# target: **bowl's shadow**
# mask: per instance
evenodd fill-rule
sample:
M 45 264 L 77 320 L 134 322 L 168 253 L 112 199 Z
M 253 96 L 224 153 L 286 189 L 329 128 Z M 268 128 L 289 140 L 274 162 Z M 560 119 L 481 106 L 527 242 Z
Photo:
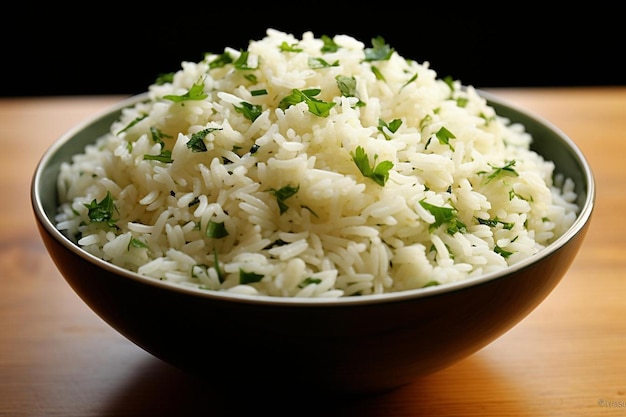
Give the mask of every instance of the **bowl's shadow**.
M 137 365 L 135 375 L 127 384 L 120 386 L 100 409 L 100 416 L 149 416 L 154 417 L 169 416 L 249 416 L 262 415 L 298 417 L 303 416 L 356 416 L 363 417 L 372 416 L 391 417 L 395 415 L 452 415 L 460 410 L 465 414 L 478 415 L 486 410 L 479 398 L 466 398 L 460 393 L 467 393 L 467 387 L 462 378 L 454 378 L 452 373 L 457 371 L 471 375 L 480 375 L 480 383 L 491 392 L 517 392 L 521 402 L 524 396 L 511 378 L 492 369 L 476 354 L 449 368 L 400 388 L 380 394 L 345 398 L 322 396 L 307 390 L 295 390 L 286 392 L 272 388 L 270 375 L 266 387 L 242 385 L 216 388 L 151 356 Z M 524 403 L 508 399 L 504 403 L 495 401 L 493 405 L 504 415 L 524 415 Z

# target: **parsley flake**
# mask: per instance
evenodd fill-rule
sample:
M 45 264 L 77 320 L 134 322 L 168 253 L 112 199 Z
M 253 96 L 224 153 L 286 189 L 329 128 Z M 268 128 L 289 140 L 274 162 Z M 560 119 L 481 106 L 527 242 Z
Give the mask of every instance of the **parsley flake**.
M 376 164 L 377 155 L 374 156 L 374 166 L 370 165 L 369 158 L 362 146 L 358 146 L 355 151 L 351 155 L 353 160 L 363 175 L 375 181 L 378 185 L 384 186 L 389 177 L 389 172 L 394 164 L 390 161 L 386 160 Z

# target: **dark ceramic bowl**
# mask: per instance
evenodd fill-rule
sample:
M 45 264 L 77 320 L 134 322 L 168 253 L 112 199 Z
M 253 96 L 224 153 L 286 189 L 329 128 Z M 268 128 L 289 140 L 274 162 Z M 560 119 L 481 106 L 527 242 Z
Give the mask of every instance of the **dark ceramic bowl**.
M 393 389 L 447 367 L 478 351 L 509 330 L 540 304 L 566 274 L 584 239 L 594 207 L 595 187 L 591 169 L 581 152 L 565 134 L 544 120 L 488 94 L 481 93 L 500 114 L 525 125 L 534 138 L 533 149 L 556 164 L 557 170 L 574 180 L 581 209 L 580 215 L 566 233 L 540 253 L 503 271 L 454 283 L 405 292 L 325 300 L 249 297 L 184 288 L 126 271 L 89 254 L 74 244 L 55 228 L 54 219 L 57 203 L 55 187 L 59 166 L 107 131 L 122 109 L 135 103 L 140 97 L 131 98 L 66 133 L 44 154 L 34 174 L 31 193 L 34 215 L 46 248 L 66 281 L 90 308 L 117 331 L 154 356 L 219 386 L 251 387 L 276 385 L 276 389 L 290 387 L 300 390 L 314 389 L 337 393 L 367 393 Z

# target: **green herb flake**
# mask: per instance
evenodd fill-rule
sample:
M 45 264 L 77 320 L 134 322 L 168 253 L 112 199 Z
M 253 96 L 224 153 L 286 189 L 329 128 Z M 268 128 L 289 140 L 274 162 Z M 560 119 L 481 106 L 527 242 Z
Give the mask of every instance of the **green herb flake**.
M 209 221 L 206 230 L 205 235 L 210 238 L 219 239 L 228 236 L 228 232 L 223 222 L 219 222 Z
M 257 78 L 256 75 L 249 73 L 243 76 L 244 78 L 254 84 L 258 83 L 257 82 Z
M 91 222 L 96 223 L 104 223 L 111 227 L 115 227 L 116 220 L 113 219 L 114 212 L 118 212 L 110 191 L 107 191 L 105 196 L 99 203 L 95 198 L 91 203 L 83 205 L 88 209 L 88 216 Z
M 442 127 L 436 132 L 436 136 L 440 144 L 447 145 L 453 152 L 455 151 L 454 147 L 450 144 L 450 139 L 455 139 L 456 137 L 454 134 L 444 127 Z
M 488 126 L 493 122 L 496 120 L 496 115 L 488 116 L 485 114 L 481 112 L 479 116 L 480 117 L 485 121 L 485 125 Z
M 134 119 L 127 125 L 124 128 L 117 132 L 117 136 L 118 135 L 126 131 L 134 126 L 143 120 L 148 117 L 148 114 L 142 114 Z
M 448 86 L 451 91 L 454 91 L 455 89 L 454 85 L 454 81 L 453 77 L 449 76 L 445 76 L 443 79 L 444 83 Z
M 240 268 L 239 271 L 239 281 L 241 285 L 251 284 L 253 283 L 260 282 L 264 277 L 263 275 L 252 272 L 247 272 Z
M 239 70 L 253 70 L 258 68 L 254 67 L 253 67 L 248 64 L 249 52 L 247 51 L 241 51 L 241 54 L 233 64 L 236 69 Z
M 266 89 L 258 89 L 256 90 L 251 90 L 250 92 L 253 97 L 256 96 L 260 96 L 267 95 L 268 93 Z
M 182 102 L 184 101 L 203 100 L 208 97 L 208 94 L 204 93 L 204 82 L 200 82 L 194 84 L 185 94 L 179 95 L 167 95 L 163 96 L 164 99 L 172 101 L 176 103 Z
M 376 163 L 378 156 L 374 155 L 374 166 L 370 165 L 369 158 L 363 147 L 358 146 L 355 151 L 351 155 L 353 160 L 362 174 L 366 177 L 371 179 L 383 187 L 389 178 L 389 172 L 393 167 L 394 164 L 390 161 L 383 161 L 377 164 Z
M 215 248 L 213 252 L 214 256 L 214 268 L 218 276 L 218 279 L 221 284 L 225 281 L 225 277 L 223 271 L 221 270 L 218 258 L 218 254 L 216 249 Z
M 432 115 L 428 114 L 421 120 L 419 126 L 420 130 L 422 130 L 431 123 L 433 118 Z
M 495 245 L 494 250 L 494 252 L 498 253 L 500 255 L 505 259 L 509 257 L 514 253 L 506 250 L 497 245 Z
M 381 119 L 379 119 L 377 128 L 380 133 L 382 133 L 386 140 L 390 140 L 391 136 L 386 132 L 388 131 L 392 133 L 396 133 L 399 128 L 402 124 L 402 119 L 395 119 L 388 123 Z
M 376 79 L 380 81 L 386 81 L 385 77 L 384 76 L 380 70 L 375 66 L 371 66 L 371 70 L 374 74 Z
M 288 44 L 285 40 L 279 46 L 279 50 L 283 52 L 291 52 L 298 53 L 303 51 L 303 49 L 298 47 L 297 43 L 292 44 Z
M 227 52 L 222 53 L 224 54 L 219 55 L 211 61 L 209 63 L 209 69 L 213 69 L 225 67 L 227 65 L 233 62 L 232 56 Z
M 332 38 L 327 35 L 321 35 L 320 39 L 322 40 L 323 44 L 323 45 L 320 50 L 323 53 L 331 53 L 336 52 L 338 51 L 340 47 L 339 46 Z
M 217 130 L 221 130 L 221 128 L 207 128 L 193 134 L 189 140 L 186 145 L 188 149 L 189 149 L 193 152 L 206 152 L 207 150 L 206 144 L 204 142 L 205 137 L 210 133 Z
M 401 86 L 401 90 L 402 89 L 416 80 L 417 80 L 418 76 L 418 73 L 417 73 L 413 75 L 406 83 Z
M 309 57 L 307 61 L 308 62 L 308 66 L 313 69 L 320 69 L 334 67 L 339 66 L 339 61 L 337 60 L 332 63 L 328 63 L 327 61 L 322 58 L 318 57 Z
M 171 138 L 171 136 L 164 133 L 162 131 L 155 127 L 150 127 L 151 139 L 152 137 L 153 142 L 160 144 L 163 148 L 164 144 L 163 138 Z
M 285 213 L 289 208 L 285 201 L 289 198 L 296 194 L 299 190 L 299 186 L 294 187 L 289 185 L 282 187 L 278 190 L 273 188 L 267 191 L 273 194 L 276 198 L 279 209 L 281 215 Z
M 310 277 L 306 277 L 298 286 L 299 288 L 303 288 L 309 285 L 314 284 L 318 284 L 322 282 L 322 280 L 317 278 Z
M 491 219 L 486 219 L 476 218 L 479 223 L 479 224 L 486 225 L 490 227 L 494 227 L 500 224 L 502 225 L 503 229 L 507 230 L 511 230 L 514 227 L 515 223 L 511 222 L 506 222 L 502 221 L 496 217 L 497 218 Z
M 163 85 L 168 83 L 172 83 L 174 79 L 174 72 L 171 72 L 167 73 L 159 74 L 155 81 L 156 86 L 157 85 Z
M 132 248 L 148 248 L 148 245 L 142 241 L 136 238 L 131 238 L 128 245 L 127 250 L 129 250 Z
M 365 106 L 365 103 L 358 99 L 356 92 L 356 77 L 339 75 L 335 77 L 335 79 L 338 87 L 342 95 L 346 97 L 356 97 L 358 100 L 355 107 L 360 107 Z
M 464 97 L 460 97 L 456 99 L 456 103 L 458 107 L 463 108 L 465 108 L 467 105 L 469 101 L 469 99 Z
M 517 172 L 513 167 L 515 166 L 516 162 L 515 160 L 511 160 L 506 162 L 504 166 L 500 167 L 493 166 L 492 164 L 488 164 L 494 169 L 488 174 L 486 181 L 487 184 L 494 179 L 501 176 L 512 176 L 516 177 L 520 175 Z M 477 174 L 482 175 L 487 174 L 487 171 L 481 171 Z
M 151 160 L 158 161 L 164 163 L 172 163 L 173 161 L 172 157 L 171 156 L 171 152 L 172 151 L 163 149 L 158 155 L 153 155 L 145 154 L 143 157 L 144 160 Z
M 262 106 L 253 104 L 243 101 L 242 101 L 239 106 L 234 106 L 235 110 L 242 115 L 247 119 L 251 121 L 255 121 L 262 113 Z
M 330 109 L 337 103 L 331 102 L 325 102 L 314 97 L 322 91 L 319 89 L 307 89 L 305 90 L 293 89 L 291 94 L 285 97 L 280 102 L 278 107 L 284 110 L 291 106 L 302 102 L 306 102 L 309 112 L 317 116 L 326 117 L 329 115 Z
M 387 60 L 391 57 L 395 50 L 385 43 L 384 37 L 378 36 L 371 40 L 372 48 L 368 48 L 364 50 L 365 56 L 365 62 L 378 61 L 383 61 Z
M 466 232 L 466 227 L 458 218 L 456 209 L 448 207 L 436 206 L 425 201 L 424 199 L 419 202 L 422 207 L 430 212 L 435 218 L 435 222 L 429 225 L 429 230 L 433 231 L 443 225 L 448 225 L 446 232 L 452 235 L 458 232 Z

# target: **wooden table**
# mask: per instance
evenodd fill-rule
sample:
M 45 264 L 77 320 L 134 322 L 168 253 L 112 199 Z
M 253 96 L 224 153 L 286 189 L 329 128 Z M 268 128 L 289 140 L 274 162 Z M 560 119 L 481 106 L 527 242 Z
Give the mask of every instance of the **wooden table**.
M 312 399 L 302 392 L 301 409 L 277 396 L 254 404 L 245 401 L 247 391 L 255 387 L 239 387 L 241 400 L 218 397 L 198 381 L 155 358 L 119 335 L 88 309 L 57 272 L 38 235 L 30 205 L 29 185 L 34 168 L 44 150 L 60 135 L 79 122 L 124 98 L 119 96 L 0 99 L 0 272 L 0 417 L 35 416 L 98 416 L 275 415 L 286 408 L 287 415 L 388 416 L 626 416 L 626 223 L 622 217 L 626 211 L 626 87 L 608 88 L 497 89 L 489 91 L 540 115 L 557 125 L 578 144 L 594 169 L 597 185 L 597 203 L 592 225 L 578 257 L 561 283 L 535 311 L 505 335 L 464 361 L 400 389 L 382 395 L 339 402 L 324 398 Z

